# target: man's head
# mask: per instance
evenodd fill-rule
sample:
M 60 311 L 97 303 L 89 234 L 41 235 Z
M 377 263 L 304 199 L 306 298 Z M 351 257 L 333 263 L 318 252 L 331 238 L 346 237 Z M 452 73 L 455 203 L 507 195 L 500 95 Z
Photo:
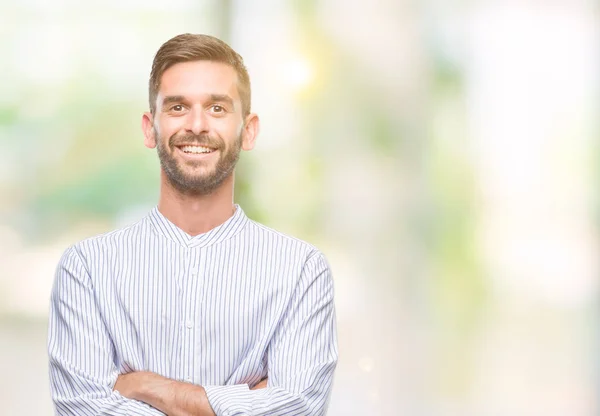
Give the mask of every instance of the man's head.
M 207 61 L 218 62 L 229 65 L 234 69 L 237 75 L 238 90 L 242 103 L 244 117 L 251 113 L 251 89 L 249 76 L 242 57 L 226 43 L 219 39 L 212 36 L 200 34 L 181 34 L 170 39 L 161 46 L 155 56 L 152 67 L 149 83 L 149 101 L 150 111 L 154 114 L 156 107 L 156 99 L 161 83 L 161 77 L 166 70 L 177 63 L 195 61 Z
M 150 112 L 145 113 L 142 121 L 146 147 L 157 148 L 164 176 L 171 186 L 182 193 L 207 195 L 217 189 L 233 172 L 241 149 L 252 150 L 258 130 L 258 117 L 250 112 L 250 81 L 241 57 L 226 44 L 220 40 L 210 36 L 185 34 L 177 36 L 163 44 L 157 53 L 153 63 L 149 86 Z

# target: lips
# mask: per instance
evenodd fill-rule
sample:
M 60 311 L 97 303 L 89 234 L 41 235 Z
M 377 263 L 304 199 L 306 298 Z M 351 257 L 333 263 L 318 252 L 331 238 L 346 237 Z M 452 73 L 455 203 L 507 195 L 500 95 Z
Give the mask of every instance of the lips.
M 186 154 L 202 154 L 211 153 L 215 151 L 216 149 L 210 147 L 195 145 L 184 145 L 180 146 L 176 146 Z

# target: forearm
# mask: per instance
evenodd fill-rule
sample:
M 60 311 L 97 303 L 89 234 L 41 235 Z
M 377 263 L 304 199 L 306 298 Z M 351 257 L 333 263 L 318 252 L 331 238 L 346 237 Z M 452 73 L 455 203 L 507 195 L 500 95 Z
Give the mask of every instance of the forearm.
M 216 416 L 208 401 L 204 388 L 199 386 L 166 378 L 154 373 L 148 372 L 135 372 L 120 376 L 115 386 L 115 390 L 124 396 L 144 402 L 170 416 Z
M 268 387 L 257 391 L 242 385 L 225 385 L 219 386 L 209 385 L 205 386 L 206 393 L 212 408 L 217 416 L 286 416 L 292 414 L 298 416 L 321 416 L 325 414 L 332 383 L 334 362 L 328 364 L 318 365 L 306 371 L 292 375 L 290 379 L 283 379 L 271 381 L 270 377 Z M 296 388 L 301 384 L 300 379 L 307 379 L 311 380 L 307 387 Z M 314 377 L 309 375 L 314 373 Z

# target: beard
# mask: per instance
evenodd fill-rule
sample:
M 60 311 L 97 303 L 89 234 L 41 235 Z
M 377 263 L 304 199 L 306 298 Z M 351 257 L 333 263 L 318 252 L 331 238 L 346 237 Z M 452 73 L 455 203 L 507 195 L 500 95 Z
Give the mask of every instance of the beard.
M 208 135 L 193 135 L 189 134 L 179 136 L 175 135 L 171 136 L 167 145 L 161 138 L 157 136 L 157 151 L 161 166 L 169 183 L 181 193 L 189 195 L 206 195 L 210 194 L 220 187 L 223 182 L 232 174 L 239 158 L 242 142 L 241 134 L 228 150 L 222 138 L 214 138 Z M 215 162 L 211 161 L 178 161 L 175 155 L 177 145 L 182 143 L 200 145 L 214 149 L 221 153 L 213 168 L 209 167 Z

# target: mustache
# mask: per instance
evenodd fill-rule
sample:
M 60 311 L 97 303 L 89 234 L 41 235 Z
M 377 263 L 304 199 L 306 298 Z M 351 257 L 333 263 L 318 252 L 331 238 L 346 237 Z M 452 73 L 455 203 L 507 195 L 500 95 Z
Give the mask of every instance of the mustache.
M 222 147 L 222 141 L 212 137 L 206 134 L 197 135 L 191 134 L 186 134 L 184 135 L 175 135 L 170 138 L 169 143 L 171 148 L 184 144 L 189 144 L 212 148 L 217 149 Z

